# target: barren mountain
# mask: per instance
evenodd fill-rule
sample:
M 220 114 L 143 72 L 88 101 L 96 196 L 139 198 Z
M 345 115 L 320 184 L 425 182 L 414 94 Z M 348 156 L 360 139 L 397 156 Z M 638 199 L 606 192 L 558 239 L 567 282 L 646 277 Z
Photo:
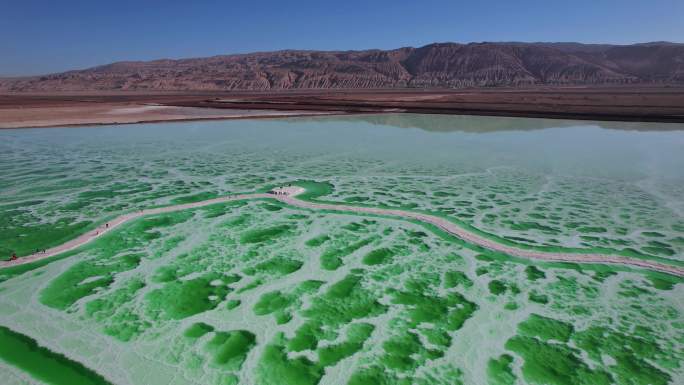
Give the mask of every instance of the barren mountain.
M 465 44 L 447 43 L 433 44 L 418 48 L 409 47 L 391 50 L 339 51 L 303 51 L 293 50 L 175 60 L 168 59 L 143 62 L 120 62 L 92 68 L 42 76 L 13 79 L 0 79 L 0 91 L 21 92 L 61 91 L 134 90 L 267 90 L 290 89 L 429 88 L 491 87 L 498 86 L 636 84 L 684 84 L 684 44 L 659 42 L 624 46 L 570 43 L 477 43 Z

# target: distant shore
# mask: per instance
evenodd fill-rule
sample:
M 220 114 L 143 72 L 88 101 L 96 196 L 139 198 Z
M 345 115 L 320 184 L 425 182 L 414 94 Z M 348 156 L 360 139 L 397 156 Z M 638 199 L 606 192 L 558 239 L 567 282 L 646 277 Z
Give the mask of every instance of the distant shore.
M 0 94 L 0 128 L 19 128 L 114 124 L 215 119 L 275 118 L 301 116 L 358 113 L 377 113 L 392 112 L 523 117 L 589 120 L 684 123 L 684 87 L 642 87 L 616 86 L 612 87 L 544 87 L 525 89 L 501 88 L 483 89 L 399 89 L 365 90 L 319 90 L 215 92 L 183 92 L 149 93 L 128 91 L 92 93 Z
M 331 115 L 333 112 L 317 111 L 299 111 L 232 109 L 223 109 L 140 104 L 127 104 L 108 103 L 88 104 L 78 103 L 73 105 L 54 107 L 23 107 L 0 109 L 0 129 L 11 129 L 107 125 L 146 123 L 173 122 L 209 120 L 242 119 L 273 118 L 280 118 L 300 116 L 310 116 Z

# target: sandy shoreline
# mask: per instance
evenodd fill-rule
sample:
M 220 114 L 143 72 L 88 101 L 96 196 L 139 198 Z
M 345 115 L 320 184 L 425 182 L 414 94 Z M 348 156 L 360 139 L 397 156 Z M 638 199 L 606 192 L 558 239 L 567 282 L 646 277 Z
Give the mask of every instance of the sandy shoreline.
M 84 126 L 147 123 L 172 122 L 211 120 L 240 119 L 277 118 L 304 116 L 316 116 L 338 114 L 342 112 L 324 111 L 304 111 L 294 110 L 290 111 L 255 109 L 226 109 L 140 104 L 125 104 L 123 105 L 98 105 L 55 107 L 8 108 L 0 109 L 0 129 L 44 128 L 49 127 Z
M 612 255 L 551 252 L 523 249 L 498 243 L 492 240 L 469 231 L 448 220 L 432 215 L 396 209 L 387 209 L 336 204 L 315 203 L 297 199 L 296 196 L 305 192 L 304 188 L 294 186 L 274 189 L 272 193 L 259 193 L 227 196 L 203 201 L 138 211 L 122 215 L 95 229 L 61 245 L 12 261 L 0 261 L 0 268 L 20 265 L 45 259 L 75 249 L 92 241 L 111 231 L 126 222 L 144 216 L 202 207 L 214 204 L 240 200 L 273 198 L 292 206 L 309 209 L 319 210 L 342 211 L 380 215 L 416 220 L 433 225 L 453 235 L 470 243 L 514 256 L 550 262 L 558 262 L 621 265 L 657 271 L 677 276 L 684 277 L 684 268 L 648 260 Z
M 199 91 L 146 93 L 142 91 L 79 92 L 65 93 L 18 93 L 0 94 L 0 128 L 49 127 L 217 119 L 266 118 L 328 114 L 401 112 L 427 114 L 473 115 L 607 121 L 625 121 L 679 123 L 684 122 L 684 87 L 658 87 L 616 86 L 612 87 L 540 87 L 527 89 L 509 88 L 483 89 L 415 89 L 244 91 L 217 92 Z

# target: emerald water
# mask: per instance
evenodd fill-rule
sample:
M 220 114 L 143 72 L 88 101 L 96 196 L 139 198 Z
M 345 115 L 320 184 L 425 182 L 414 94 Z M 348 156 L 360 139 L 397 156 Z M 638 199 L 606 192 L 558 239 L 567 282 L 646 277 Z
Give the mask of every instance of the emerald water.
M 275 201 L 257 200 L 223 204 L 140 219 L 52 262 L 0 270 L 0 323 L 15 344 L 28 341 L 43 348 L 40 354 L 26 354 L 25 365 L 18 365 L 10 350 L 0 350 L 3 383 L 62 383 L 75 368 L 87 377 L 119 384 L 672 384 L 684 382 L 684 280 L 663 274 L 605 266 L 542 263 L 516 259 L 482 249 L 417 223 L 396 219 L 298 209 Z M 0 131 L 0 254 L 22 256 L 62 243 L 117 215 L 152 206 L 191 202 L 303 180 L 329 183 L 333 189 L 319 200 L 426 211 L 448 217 L 521 246 L 610 251 L 678 265 L 684 264 L 684 125 L 392 114 L 361 116 L 222 121 Z M 35 369 L 46 359 L 55 368 L 65 364 L 65 376 Z

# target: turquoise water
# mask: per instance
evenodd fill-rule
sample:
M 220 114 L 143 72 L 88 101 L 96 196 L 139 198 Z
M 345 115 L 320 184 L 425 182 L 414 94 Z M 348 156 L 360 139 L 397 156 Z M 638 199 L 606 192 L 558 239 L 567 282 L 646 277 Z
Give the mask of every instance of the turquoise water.
M 481 229 L 532 245 L 633 249 L 645 254 L 681 260 L 684 242 L 684 124 L 604 123 L 534 119 L 397 114 L 276 120 L 226 121 L 2 131 L 0 148 L 2 224 L 2 252 L 19 251 L 20 255 L 30 251 L 29 243 L 39 249 L 62 240 L 107 216 L 135 208 L 168 203 L 179 197 L 201 197 L 257 189 L 265 185 L 301 178 L 333 182 L 335 199 L 370 202 L 394 206 L 406 205 L 453 215 Z M 16 241 L 29 236 L 34 228 L 52 235 L 26 242 Z
M 483 250 L 421 225 L 403 220 L 297 209 L 274 201 L 252 201 L 218 205 L 135 220 L 67 257 L 17 274 L 0 271 L 0 325 L 31 361 L 19 366 L 5 349 L 0 356 L 3 383 L 63 382 L 72 372 L 59 374 L 61 366 L 115 384 L 609 384 L 677 384 L 684 381 L 684 282 L 679 278 L 642 271 L 529 262 Z M 522 245 L 629 251 L 674 264 L 684 259 L 684 125 L 586 122 L 532 119 L 391 114 L 366 116 L 219 121 L 0 131 L 0 253 L 23 255 L 68 240 L 107 218 L 139 208 L 199 200 L 304 179 L 332 183 L 333 189 L 324 200 L 432 211 Z

